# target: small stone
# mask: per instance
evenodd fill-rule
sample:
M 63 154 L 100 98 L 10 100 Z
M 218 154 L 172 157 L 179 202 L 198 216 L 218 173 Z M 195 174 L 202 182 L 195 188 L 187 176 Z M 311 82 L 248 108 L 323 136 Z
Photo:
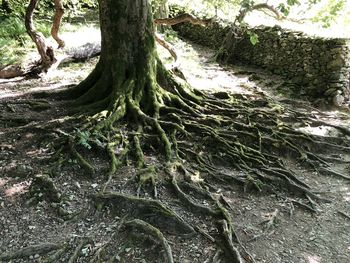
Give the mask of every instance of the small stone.
M 343 103 L 345 99 L 344 96 L 338 94 L 334 96 L 332 100 L 333 104 L 333 105 L 338 107 L 342 106 Z
M 75 182 L 75 186 L 79 189 L 81 189 L 81 184 L 80 186 L 79 182 Z
M 35 254 L 34 257 L 36 259 L 40 257 L 40 255 L 39 254 Z
M 131 248 L 126 248 L 125 251 L 127 253 L 131 251 Z

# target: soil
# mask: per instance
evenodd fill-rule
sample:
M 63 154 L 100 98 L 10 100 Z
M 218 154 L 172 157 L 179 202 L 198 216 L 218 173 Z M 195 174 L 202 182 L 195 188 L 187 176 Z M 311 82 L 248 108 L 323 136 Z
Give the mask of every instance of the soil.
M 133 212 L 133 206 L 123 210 L 117 205 L 97 210 L 93 194 L 97 194 L 106 184 L 105 172 L 108 168 L 108 156 L 97 151 L 93 152 L 81 144 L 81 150 L 97 168 L 98 173 L 91 179 L 72 158 L 68 158 L 66 164 L 56 171 L 53 182 L 64 201 L 59 207 L 40 195 L 35 198 L 29 191 L 36 175 L 45 174 L 52 164 L 50 157 L 54 154 L 51 143 L 64 128 L 71 123 L 61 102 L 53 97 L 42 99 L 40 104 L 34 103 L 38 92 L 55 90 L 79 83 L 95 65 L 96 59 L 83 64 L 77 64 L 62 68 L 40 79 L 2 81 L 0 91 L 0 254 L 22 251 L 24 255 L 21 259 L 8 260 L 3 262 L 45 262 L 52 254 L 36 248 L 38 244 L 64 245 L 66 251 L 52 262 L 165 262 L 163 249 L 155 239 L 121 227 L 125 216 Z M 287 193 L 281 189 L 258 191 L 236 185 L 212 184 L 216 195 L 222 195 L 229 209 L 240 243 L 239 250 L 248 252 L 255 262 L 348 263 L 350 258 L 350 188 L 349 181 L 333 176 L 321 175 L 291 160 L 289 165 L 303 181 L 312 186 L 312 191 L 328 201 L 316 201 Z M 191 85 L 207 92 L 226 91 L 243 96 L 267 97 L 276 103 L 276 107 L 289 107 L 311 115 L 324 122 L 349 127 L 350 117 L 348 109 L 319 110 L 315 108 L 303 97 L 296 97 L 282 79 L 259 70 L 240 66 L 222 66 L 212 61 L 213 51 L 179 40 L 176 44 L 176 50 L 180 51 L 180 68 Z M 167 182 L 160 181 L 157 186 L 158 198 L 191 225 L 201 228 L 207 234 L 185 235 L 172 235 L 172 225 L 167 225 L 165 234 L 174 256 L 174 262 L 214 262 L 217 249 L 215 242 L 215 227 L 206 216 L 193 213 L 182 205 L 173 192 L 167 190 Z M 107 190 L 135 195 L 138 187 L 135 178 L 135 168 L 131 165 L 123 167 L 107 186 Z M 338 131 L 327 126 L 309 127 L 296 123 L 296 128 L 321 135 L 338 136 Z M 141 197 L 151 198 L 153 188 L 145 186 L 140 193 Z M 333 169 L 346 171 L 350 174 L 350 165 L 335 163 Z M 162 165 L 150 154 L 147 158 L 157 166 Z M 98 261 L 94 256 L 105 248 Z M 343 155 L 343 159 L 350 161 L 350 156 Z M 32 249 L 28 252 L 20 250 L 27 247 Z M 238 171 L 226 171 L 233 174 Z

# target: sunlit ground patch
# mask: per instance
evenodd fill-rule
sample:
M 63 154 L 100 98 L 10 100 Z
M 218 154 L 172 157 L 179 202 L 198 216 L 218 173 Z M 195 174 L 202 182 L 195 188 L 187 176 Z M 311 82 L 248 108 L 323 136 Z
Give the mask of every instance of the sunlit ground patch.
M 6 185 L 9 180 L 8 178 L 0 178 L 0 187 L 2 187 Z
M 27 191 L 30 184 L 30 182 L 28 181 L 24 181 L 22 182 L 16 183 L 9 186 L 9 187 L 4 190 L 4 193 L 6 197 L 12 197 L 16 195 L 25 193 Z
M 307 257 L 306 255 L 307 262 L 310 263 L 320 263 L 322 262 L 322 258 L 318 256 L 314 255 L 308 255 Z

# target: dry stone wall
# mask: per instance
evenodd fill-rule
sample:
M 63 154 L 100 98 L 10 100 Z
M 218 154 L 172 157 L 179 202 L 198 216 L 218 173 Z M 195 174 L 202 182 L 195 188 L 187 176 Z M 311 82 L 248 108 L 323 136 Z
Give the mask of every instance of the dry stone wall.
M 331 39 L 307 36 L 300 32 L 285 30 L 279 27 L 260 27 L 253 30 L 259 37 L 259 42 L 255 45 L 251 44 L 248 36 L 244 37 L 236 42 L 234 52 L 231 56 L 231 63 L 238 61 L 248 64 L 265 68 L 274 73 L 282 75 L 305 90 L 307 94 L 313 97 L 324 97 L 338 105 L 349 99 L 350 59 L 350 40 L 346 39 Z
M 283 29 L 280 27 L 276 26 L 274 27 L 259 27 L 250 30 L 258 35 L 259 41 L 256 45 L 251 45 L 250 38 L 247 34 L 243 34 L 243 37 L 236 39 L 232 46 L 236 47 L 228 54 L 229 59 L 228 63 L 243 63 L 248 65 L 252 65 L 267 69 L 271 72 L 281 75 L 296 86 L 306 94 L 314 98 L 322 98 L 336 105 L 340 105 L 349 100 L 350 84 L 350 39 L 332 39 L 308 36 L 302 33 Z M 196 26 L 185 24 L 175 26 L 174 29 L 182 36 L 196 43 L 210 47 L 218 50 L 223 42 L 229 30 L 227 26 L 215 22 L 212 27 L 207 28 L 200 26 Z

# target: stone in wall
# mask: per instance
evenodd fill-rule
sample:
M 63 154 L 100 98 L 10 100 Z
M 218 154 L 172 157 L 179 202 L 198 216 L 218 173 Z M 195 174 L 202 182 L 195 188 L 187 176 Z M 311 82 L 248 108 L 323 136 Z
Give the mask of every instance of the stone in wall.
M 296 85 L 308 95 L 314 98 L 324 98 L 330 102 L 338 106 L 345 101 L 349 101 L 350 87 L 350 39 L 334 38 L 325 38 L 308 36 L 302 33 L 284 29 L 278 26 L 273 27 L 257 27 L 250 30 L 256 33 L 259 37 L 259 41 L 256 45 L 252 45 L 247 34 L 243 34 L 243 38 L 237 38 L 233 44 L 234 48 L 228 56 L 230 64 L 238 62 L 263 68 L 273 73 L 278 74 L 283 76 Z M 174 29 L 182 36 L 196 43 L 215 49 L 219 50 L 229 30 L 227 25 L 219 23 L 214 23 L 214 26 L 209 28 L 184 24 L 175 26 Z

